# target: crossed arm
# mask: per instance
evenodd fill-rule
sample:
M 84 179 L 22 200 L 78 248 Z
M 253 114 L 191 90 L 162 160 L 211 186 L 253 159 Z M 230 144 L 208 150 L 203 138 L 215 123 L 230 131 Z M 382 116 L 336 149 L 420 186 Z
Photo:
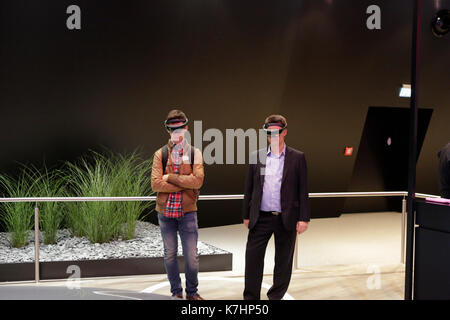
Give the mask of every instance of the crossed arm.
M 160 150 L 154 154 L 151 177 L 151 186 L 153 191 L 158 192 L 165 192 L 169 193 L 173 192 L 177 192 L 188 189 L 200 189 L 203 183 L 204 177 L 204 171 L 201 150 L 196 149 L 194 157 L 193 172 L 188 175 L 180 175 L 172 173 L 164 175 L 164 171 L 162 167 L 161 152 Z

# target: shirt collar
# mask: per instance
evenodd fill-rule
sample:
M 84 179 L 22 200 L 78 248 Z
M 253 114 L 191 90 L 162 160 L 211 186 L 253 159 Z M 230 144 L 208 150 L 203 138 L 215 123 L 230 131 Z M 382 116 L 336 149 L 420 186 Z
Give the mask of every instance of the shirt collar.
M 280 155 L 276 156 L 276 155 L 273 156 L 277 157 L 281 157 L 285 155 L 286 148 L 286 144 L 284 144 L 284 147 Z M 268 156 L 272 155 L 270 146 L 269 144 L 267 152 L 267 156 Z
M 168 145 L 170 149 L 172 149 L 176 147 L 176 149 L 186 149 L 190 146 L 189 145 L 185 138 L 181 143 L 175 144 L 172 142 L 170 138 L 169 137 Z

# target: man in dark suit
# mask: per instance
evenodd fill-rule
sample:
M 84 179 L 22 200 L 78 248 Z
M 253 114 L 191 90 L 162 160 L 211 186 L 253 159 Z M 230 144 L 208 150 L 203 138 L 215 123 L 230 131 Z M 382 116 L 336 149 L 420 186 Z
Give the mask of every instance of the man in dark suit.
M 291 276 L 294 251 L 297 233 L 300 234 L 307 230 L 310 219 L 309 203 L 307 181 L 307 167 L 304 153 L 287 146 L 284 141 L 287 133 L 287 121 L 282 115 L 271 115 L 265 119 L 264 129 L 267 133 L 270 146 L 267 150 L 262 149 L 252 154 L 246 179 L 243 206 L 243 217 L 245 226 L 249 229 L 246 251 L 244 300 L 259 300 L 263 275 L 265 251 L 269 240 L 274 233 L 275 239 L 275 263 L 272 286 L 267 293 L 269 299 L 274 300 L 282 299 L 288 288 Z

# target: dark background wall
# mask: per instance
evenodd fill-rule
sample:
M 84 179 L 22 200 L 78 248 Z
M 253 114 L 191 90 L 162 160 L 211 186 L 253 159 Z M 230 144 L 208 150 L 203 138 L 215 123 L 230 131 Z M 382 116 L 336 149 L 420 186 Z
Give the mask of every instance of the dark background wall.
M 348 191 L 369 106 L 409 108 L 409 99 L 397 97 L 399 86 L 410 81 L 412 1 L 319 0 L 251 1 L 234 0 L 82 1 L 48 0 L 3 0 L 0 5 L 0 171 L 11 172 L 17 167 L 15 161 L 54 164 L 61 160 L 73 160 L 91 148 L 96 149 L 103 145 L 119 152 L 142 146 L 149 157 L 168 139 L 161 123 L 172 106 L 180 105 L 191 120 L 202 120 L 204 130 L 208 128 L 259 128 L 267 114 L 280 113 L 287 117 L 289 125 L 288 144 L 307 153 L 310 192 Z M 428 28 L 431 17 L 440 8 L 450 8 L 450 0 L 423 1 L 422 66 L 420 72 L 420 107 L 434 109 L 418 161 L 417 191 L 438 194 L 437 151 L 450 140 L 450 39 L 435 39 Z M 201 194 L 235 194 L 243 192 L 245 165 L 211 165 L 206 167 L 207 177 Z M 200 202 L 200 227 L 240 222 L 240 201 Z M 313 217 L 337 216 L 343 211 L 344 200 L 313 199 Z M 66 29 L 66 7 L 75 3 L 81 7 L 82 30 L 73 31 Z M 381 7 L 381 30 L 368 30 L 366 8 L 373 3 Z M 352 157 L 343 157 L 344 146 L 356 147 Z M 375 182 L 362 191 L 377 191 Z

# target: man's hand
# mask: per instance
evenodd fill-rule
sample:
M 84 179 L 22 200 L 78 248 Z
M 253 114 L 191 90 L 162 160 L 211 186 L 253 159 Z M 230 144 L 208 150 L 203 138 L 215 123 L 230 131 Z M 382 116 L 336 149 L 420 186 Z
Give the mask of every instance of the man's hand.
M 249 219 L 244 219 L 243 222 L 244 224 L 248 229 L 249 225 Z
M 166 175 L 163 175 L 162 180 L 166 182 L 168 181 L 168 174 L 164 174 Z
M 298 234 L 300 234 L 306 231 L 308 227 L 309 223 L 307 222 L 302 221 L 298 221 L 297 223 L 296 230 Z

